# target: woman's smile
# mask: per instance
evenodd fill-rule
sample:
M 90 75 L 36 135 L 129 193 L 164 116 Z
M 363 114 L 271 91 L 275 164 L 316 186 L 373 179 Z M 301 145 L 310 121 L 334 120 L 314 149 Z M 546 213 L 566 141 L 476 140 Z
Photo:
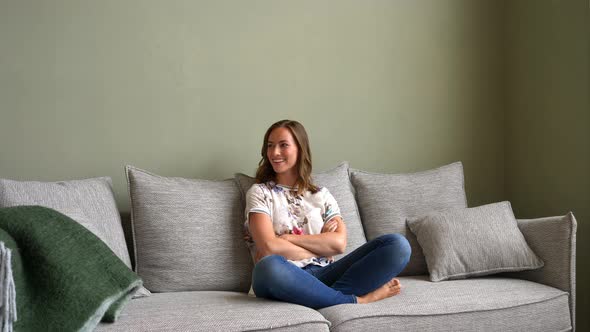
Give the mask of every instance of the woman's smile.
M 277 182 L 283 184 L 292 185 L 297 177 L 297 171 L 298 147 L 289 129 L 282 127 L 273 130 L 269 135 L 267 147 L 267 157 L 271 164 L 273 169 L 277 175 Z

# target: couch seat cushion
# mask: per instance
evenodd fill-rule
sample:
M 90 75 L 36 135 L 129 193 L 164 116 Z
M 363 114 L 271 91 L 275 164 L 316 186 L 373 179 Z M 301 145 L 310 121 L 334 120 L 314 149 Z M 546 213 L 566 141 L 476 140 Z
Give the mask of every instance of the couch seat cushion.
M 348 331 L 366 329 L 373 331 L 394 329 L 401 331 L 479 331 L 483 330 L 508 331 L 563 331 L 571 328 L 567 293 L 555 288 L 532 282 L 518 279 L 491 277 L 439 282 L 435 283 L 428 281 L 428 276 L 399 277 L 403 288 L 401 294 L 385 300 L 367 305 L 344 304 L 321 309 L 320 313 L 332 323 L 332 331 Z
M 302 306 L 250 297 L 243 293 L 215 291 L 193 291 L 189 292 L 155 293 L 149 297 L 137 299 L 130 301 L 123 310 L 117 322 L 111 324 L 102 322 L 95 331 L 241 331 L 275 329 L 282 331 L 329 331 L 329 322 L 319 312 Z

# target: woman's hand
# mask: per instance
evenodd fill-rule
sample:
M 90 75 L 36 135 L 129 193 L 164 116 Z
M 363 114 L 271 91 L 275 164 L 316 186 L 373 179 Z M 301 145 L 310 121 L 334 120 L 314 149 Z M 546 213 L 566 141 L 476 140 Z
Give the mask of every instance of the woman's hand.
M 335 232 L 338 227 L 338 221 L 334 218 L 327 222 L 326 222 L 322 228 L 321 233 L 334 232 Z M 333 256 L 328 256 L 330 257 L 326 257 L 329 261 L 333 261 L 334 260 Z
M 276 236 L 269 216 L 263 213 L 255 213 L 253 212 L 249 214 L 249 227 L 254 243 L 256 244 L 257 254 L 255 258 L 256 262 L 260 259 L 265 256 L 274 254 L 282 256 L 290 260 L 299 260 L 313 257 L 317 257 L 320 255 L 301 246 Z
M 292 244 L 292 240 L 296 238 L 302 236 L 300 235 L 286 233 L 279 236 L 278 237 L 285 240 L 291 242 Z M 333 256 L 329 256 L 325 258 L 329 260 L 329 261 L 333 261 Z M 323 229 L 322 232 L 324 232 Z M 326 232 L 328 232 L 327 230 Z
M 280 234 L 279 238 L 286 240 L 290 242 L 292 242 L 291 239 L 295 236 L 300 236 L 298 235 L 286 233 L 281 235 Z
M 336 218 L 334 218 L 327 222 L 326 222 L 322 228 L 321 233 L 333 232 L 336 231 L 336 230 L 338 226 L 338 220 L 337 222 Z
M 285 234 L 279 236 L 278 238 L 299 246 L 324 257 L 330 257 L 344 253 L 346 246 L 346 227 L 340 216 L 336 216 L 324 224 L 320 234 L 309 235 Z

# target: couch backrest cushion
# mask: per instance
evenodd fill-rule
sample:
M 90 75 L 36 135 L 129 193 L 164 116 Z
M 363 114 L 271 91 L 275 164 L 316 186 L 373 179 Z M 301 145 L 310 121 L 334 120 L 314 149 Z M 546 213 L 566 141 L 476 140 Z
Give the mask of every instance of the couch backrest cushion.
M 131 268 L 131 263 L 125 240 L 120 217 L 114 198 L 111 179 L 106 177 L 88 179 L 52 182 L 26 181 L 19 181 L 0 179 L 0 207 L 7 207 L 27 205 L 38 205 L 51 208 L 75 220 L 100 238 L 127 266 Z
M 247 292 L 250 283 L 252 265 L 247 248 L 242 239 L 242 213 L 239 190 L 233 179 L 216 181 L 159 176 L 128 165 L 126 171 L 132 207 L 132 222 L 136 256 L 136 271 L 143 280 L 146 288 L 153 292 L 212 290 L 239 291 Z
M 347 162 L 343 162 L 335 168 L 322 172 L 312 174 L 313 181 L 317 186 L 326 187 L 335 198 L 341 211 L 342 217 L 346 224 L 347 230 L 347 246 L 344 254 L 336 256 L 335 260 L 351 252 L 362 245 L 367 242 L 361 222 L 351 183 L 349 177 L 349 166 Z M 245 221 L 245 194 L 248 190 L 255 182 L 254 178 L 243 174 L 236 174 L 235 178 L 241 190 L 242 204 L 242 221 Z
M 428 273 L 424 256 L 415 236 L 409 230 L 406 225 L 406 218 L 420 216 L 429 212 L 451 208 L 466 208 L 467 204 L 464 183 L 463 167 L 461 161 L 434 169 L 422 172 L 403 174 L 383 174 L 366 172 L 358 170 L 351 170 L 351 181 L 355 190 L 361 218 L 367 239 L 370 240 L 387 233 L 399 233 L 407 237 L 412 249 L 410 261 L 401 275 L 416 275 Z

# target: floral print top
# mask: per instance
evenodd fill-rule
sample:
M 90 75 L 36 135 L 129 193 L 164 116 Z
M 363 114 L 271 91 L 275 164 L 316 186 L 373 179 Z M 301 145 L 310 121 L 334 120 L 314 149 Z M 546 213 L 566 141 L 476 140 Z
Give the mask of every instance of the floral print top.
M 315 193 L 308 191 L 301 195 L 297 195 L 295 188 L 278 184 L 271 181 L 263 184 L 254 184 L 248 191 L 246 195 L 246 207 L 245 211 L 246 219 L 244 225 L 245 239 L 254 260 L 256 256 L 256 247 L 248 229 L 249 221 L 248 217 L 251 212 L 268 214 L 271 219 L 276 237 L 283 234 L 295 234 L 299 235 L 306 234 L 320 234 L 324 223 L 341 214 L 336 201 L 327 188 L 322 187 Z M 332 262 L 331 258 L 323 257 L 317 257 L 296 261 L 288 260 L 300 268 L 312 264 L 320 266 L 326 266 Z

